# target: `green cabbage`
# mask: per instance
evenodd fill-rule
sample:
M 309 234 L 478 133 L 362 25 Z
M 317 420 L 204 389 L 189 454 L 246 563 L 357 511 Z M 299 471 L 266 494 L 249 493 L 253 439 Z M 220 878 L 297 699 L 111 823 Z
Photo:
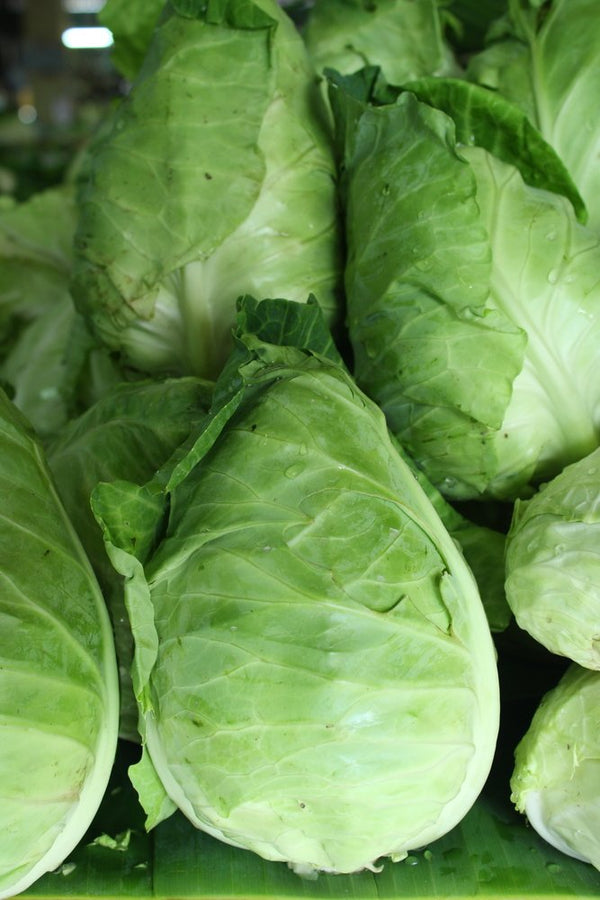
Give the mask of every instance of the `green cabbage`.
M 543 697 L 529 728 L 516 749 L 514 770 L 511 779 L 512 799 L 519 811 L 526 815 L 532 827 L 547 841 L 562 852 L 600 868 L 600 730 L 598 726 L 600 703 L 600 672 L 585 669 L 572 662 L 555 688 Z
M 58 867 L 83 837 L 103 797 L 113 765 L 117 739 L 119 702 L 114 644 L 108 614 L 93 571 L 58 498 L 41 450 L 27 422 L 4 394 L 0 393 L 0 646 L 0 807 L 3 813 L 0 834 L 0 897 L 7 898 L 24 890 L 46 872 Z
M 600 430 L 600 389 L 595 375 L 600 350 L 599 235 L 578 222 L 576 211 L 577 194 L 555 153 L 512 106 L 484 89 L 458 81 L 417 82 L 410 91 L 379 84 L 377 73 L 368 70 L 353 78 L 334 78 L 331 93 L 341 159 L 348 254 L 345 274 L 349 333 L 354 353 L 354 374 L 360 386 L 383 407 L 392 431 L 434 484 L 450 499 L 513 498 L 531 493 L 533 487 L 597 447 Z
M 334 161 L 324 104 L 304 46 L 291 20 L 273 0 L 223 0 L 184 2 L 170 2 L 156 29 L 138 77 L 107 127 L 90 148 L 81 191 L 73 291 L 78 306 L 102 340 L 123 353 L 130 362 L 143 371 L 216 377 L 230 349 L 236 297 L 247 292 L 262 296 L 284 295 L 302 303 L 311 291 L 317 294 L 331 324 L 339 322 L 342 262 Z
M 506 597 L 518 624 L 540 643 L 552 652 L 568 658 L 587 668 L 600 669 L 600 448 L 567 467 L 550 482 L 546 484 L 529 500 L 517 502 L 506 543 Z
M 281 326 L 279 304 L 266 307 L 268 341 L 239 325 L 235 352 L 216 388 L 215 405 L 193 448 L 158 479 L 143 488 L 126 483 L 99 485 L 92 498 L 114 565 L 126 578 L 126 602 L 136 642 L 133 674 L 144 744 L 144 761 L 131 772 L 152 826 L 177 806 L 197 826 L 227 842 L 292 866 L 297 872 L 350 872 L 375 865 L 380 857 L 400 858 L 452 829 L 476 800 L 490 769 L 497 736 L 499 701 L 494 647 L 476 583 L 457 546 L 390 437 L 381 411 L 359 390 L 344 369 L 321 353 L 271 343 Z

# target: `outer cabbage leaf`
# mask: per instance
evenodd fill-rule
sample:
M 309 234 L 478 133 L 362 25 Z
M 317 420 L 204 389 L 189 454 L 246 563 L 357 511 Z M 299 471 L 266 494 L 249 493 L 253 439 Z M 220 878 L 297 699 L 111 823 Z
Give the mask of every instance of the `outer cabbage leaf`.
M 588 456 L 568 466 L 550 482 L 544 485 L 530 500 L 517 502 L 506 544 L 506 597 L 519 625 L 552 652 L 566 657 L 587 668 L 600 669 L 600 630 L 598 626 L 600 603 L 600 448 Z
M 20 374 L 29 368 L 31 350 L 26 346 L 21 350 L 16 348 L 29 326 L 45 315 L 53 315 L 56 309 L 57 329 L 60 333 L 65 305 L 68 301 L 68 285 L 71 271 L 72 245 L 76 214 L 72 188 L 60 186 L 35 194 L 27 202 L 8 201 L 0 210 L 0 377 L 13 393 L 20 393 L 16 401 L 30 421 L 48 431 L 61 424 L 66 416 L 61 399 L 39 396 L 40 385 L 32 375 L 30 388 L 28 381 L 29 370 L 23 379 Z M 51 344 L 54 327 L 49 331 L 47 322 L 36 338 L 36 344 L 42 336 L 47 346 Z M 45 370 L 44 375 L 46 389 L 54 382 Z M 41 416 L 39 407 L 45 402 L 46 409 Z M 27 345 L 29 339 L 25 337 L 22 342 Z
M 45 872 L 58 867 L 84 835 L 104 795 L 114 759 L 118 726 L 118 687 L 113 638 L 105 604 L 93 572 L 56 493 L 40 449 L 27 423 L 6 396 L 0 393 L 0 491 L 1 503 L 0 534 L 0 799 L 3 826 L 0 832 L 0 897 L 8 898 L 24 890 Z
M 322 98 L 301 39 L 291 21 L 273 0 L 204 3 L 170 4 L 156 30 L 140 75 L 114 116 L 112 127 L 93 146 L 86 166 L 90 176 L 82 191 L 74 290 L 78 305 L 101 337 L 143 370 L 216 376 L 230 349 L 236 297 L 248 291 L 259 296 L 284 295 L 301 302 L 314 290 L 332 323 L 339 314 L 341 263 L 334 164 Z
M 71 416 L 79 412 L 98 397 L 122 375 L 104 348 L 98 346 L 82 318 L 75 309 L 69 290 L 73 258 L 73 239 L 76 223 L 76 208 L 73 186 L 67 184 L 35 194 L 27 201 L 12 204 L 0 213 L 0 377 L 15 404 L 44 439 L 54 436 Z
M 152 485 L 130 491 L 126 516 L 112 486 L 100 486 L 93 495 L 116 567 L 127 576 L 126 601 L 136 640 L 134 675 L 147 754 L 135 780 L 155 821 L 176 804 L 195 825 L 230 843 L 288 863 L 299 872 L 346 872 L 373 866 L 382 855 L 395 859 L 445 833 L 459 821 L 478 795 L 491 765 L 498 724 L 498 690 L 494 648 L 476 584 L 457 547 L 390 438 L 383 415 L 340 366 L 320 355 L 237 336 L 248 352 L 228 386 L 218 385 L 219 408 L 213 409 L 190 454 L 195 464 L 173 468 L 168 484 L 168 519 L 157 547 L 143 537 L 154 529 L 146 514 L 154 494 Z M 146 551 L 136 555 L 138 526 Z M 159 780 L 168 798 L 156 796 Z
M 600 22 L 594 0 L 556 0 L 541 7 L 537 0 L 530 0 L 526 3 L 511 0 L 510 7 L 512 31 L 471 61 L 469 76 L 492 87 L 523 108 L 544 137 L 555 149 L 566 165 L 586 204 L 589 215 L 588 224 L 596 229 L 600 224 L 600 178 L 597 162 L 600 133 L 596 111 L 598 94 L 600 90 Z
M 346 283 L 349 334 L 354 350 L 354 373 L 361 387 L 383 407 L 393 432 L 433 483 L 445 493 L 481 493 L 498 465 L 492 445 L 481 437 L 494 433 L 501 425 L 512 391 L 512 383 L 522 365 L 526 336 L 488 301 L 492 259 L 488 236 L 480 219 L 474 174 L 455 148 L 452 121 L 444 114 L 418 102 L 413 94 L 405 93 L 393 105 L 363 107 L 350 134 L 345 157 L 345 212 L 348 252 Z M 460 442 L 460 453 L 451 450 Z
M 49 307 L 22 329 L 0 368 L 0 377 L 4 381 L 13 401 L 34 427 L 39 436 L 47 443 L 56 437 L 72 417 L 80 413 L 110 390 L 126 376 L 126 372 L 92 336 L 85 322 L 75 309 L 70 295 L 66 292 L 60 301 Z
M 73 190 L 70 186 L 60 186 L 33 195 L 27 202 L 5 202 L 0 210 L 0 340 L 24 323 L 31 321 L 41 312 L 62 299 L 71 272 L 72 246 L 76 215 Z
M 330 67 L 346 75 L 369 64 L 380 66 L 389 81 L 399 83 L 425 75 L 445 75 L 458 73 L 459 67 L 444 36 L 436 0 L 384 0 L 375 4 L 359 0 L 319 0 L 312 7 L 303 30 L 303 36 L 318 72 Z
M 502 632 L 508 627 L 513 618 L 511 609 L 507 602 L 504 585 L 505 577 L 505 549 L 506 537 L 504 531 L 498 527 L 498 523 L 490 524 L 481 524 L 460 511 L 447 500 L 418 467 L 391 433 L 390 436 L 398 452 L 410 468 L 448 531 L 460 548 L 475 577 L 491 631 L 495 633 Z
M 120 736 L 138 741 L 137 708 L 131 685 L 131 665 L 133 654 L 133 640 L 124 604 L 122 580 L 115 572 L 106 553 L 101 531 L 92 513 L 89 499 L 97 483 L 127 479 L 135 483 L 145 483 L 199 424 L 210 405 L 213 384 L 190 377 L 163 381 L 118 385 L 80 416 L 70 422 L 48 448 L 48 463 L 62 501 L 90 560 L 108 605 L 115 638 L 120 680 Z
M 527 732 L 518 745 L 515 754 L 515 765 L 511 780 L 512 799 L 518 810 L 526 815 L 532 827 L 548 842 L 566 854 L 590 863 L 600 870 L 600 804 L 599 800 L 600 732 L 597 726 L 600 701 L 600 674 L 572 663 L 555 688 L 544 696 Z
M 11 393 L 11 398 L 43 438 L 56 434 L 68 419 L 71 407 L 70 386 L 71 369 L 70 365 L 75 347 L 78 343 L 83 355 L 89 349 L 92 342 L 89 334 L 77 326 L 81 324 L 68 293 L 64 292 L 62 297 L 46 309 L 33 321 L 24 326 L 0 366 L 0 377 Z
M 443 112 L 417 100 L 412 93 L 400 93 L 392 103 L 365 104 L 354 85 L 345 93 L 343 82 L 331 94 L 343 143 L 344 194 L 348 252 L 346 275 L 349 332 L 355 355 L 355 374 L 360 385 L 383 407 L 393 432 L 431 481 L 449 497 L 464 499 L 484 496 L 515 497 L 597 446 L 599 406 L 594 371 L 600 325 L 597 276 L 600 249 L 596 235 L 577 223 L 571 204 L 560 195 L 526 185 L 517 168 L 480 147 L 457 143 L 454 122 Z
M 448 515 L 442 517 L 445 525 L 459 545 L 464 556 L 475 577 L 491 631 L 496 635 L 509 627 L 513 618 L 511 609 L 507 602 L 503 578 L 504 568 L 505 534 L 493 528 L 475 523 L 462 515 L 455 521 Z
M 506 535 L 497 528 L 475 522 L 452 506 L 406 455 L 398 444 L 399 451 L 410 467 L 441 519 L 444 525 L 460 548 L 476 580 L 490 628 L 493 633 L 503 632 L 510 624 L 513 617 L 511 609 L 507 602 L 504 585 L 505 575 L 505 551 Z
M 111 59 L 116 68 L 129 80 L 133 80 L 138 74 L 148 49 L 153 33 L 165 4 L 165 0 L 107 0 L 99 13 L 98 18 L 102 25 L 110 29 L 114 40 Z
M 587 217 L 585 205 L 569 173 L 561 159 L 519 108 L 507 101 L 500 95 L 465 81 L 452 78 L 424 78 L 406 84 L 403 89 L 411 90 L 418 98 L 450 115 L 454 121 L 457 142 L 482 147 L 499 159 L 517 167 L 526 184 L 566 196 L 571 202 L 580 221 L 585 222 Z

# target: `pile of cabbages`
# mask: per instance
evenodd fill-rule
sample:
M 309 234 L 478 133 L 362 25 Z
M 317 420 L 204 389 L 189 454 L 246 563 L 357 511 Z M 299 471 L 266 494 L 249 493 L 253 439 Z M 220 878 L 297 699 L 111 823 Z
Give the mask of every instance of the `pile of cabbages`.
M 64 182 L 0 209 L 0 822 L 0 898 L 17 894 L 64 860 L 86 831 L 106 790 L 119 738 L 139 743 L 139 760 L 129 771 L 151 828 L 178 808 L 197 828 L 307 875 L 373 869 L 438 839 L 461 821 L 486 784 L 497 748 L 501 705 L 498 670 L 504 634 L 563 663 L 518 745 L 507 795 L 549 843 L 600 868 L 600 170 L 600 21 L 595 0 L 498 0 L 464 24 L 465 2 L 329 0 L 284 9 L 271 0 L 168 0 L 133 6 L 109 0 L 101 16 L 114 33 L 114 59 L 128 85 L 79 154 Z

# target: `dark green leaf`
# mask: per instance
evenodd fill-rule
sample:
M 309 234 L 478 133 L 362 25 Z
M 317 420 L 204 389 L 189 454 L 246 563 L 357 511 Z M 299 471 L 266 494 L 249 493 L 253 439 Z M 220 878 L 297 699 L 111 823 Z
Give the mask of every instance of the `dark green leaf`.
M 527 184 L 566 196 L 571 201 L 580 221 L 585 221 L 587 216 L 584 202 L 569 172 L 556 152 L 518 106 L 506 100 L 500 95 L 478 85 L 457 79 L 427 78 L 405 84 L 405 89 L 414 92 L 419 99 L 447 113 L 455 123 L 457 141 L 466 144 L 474 144 L 482 147 L 504 161 L 517 167 Z

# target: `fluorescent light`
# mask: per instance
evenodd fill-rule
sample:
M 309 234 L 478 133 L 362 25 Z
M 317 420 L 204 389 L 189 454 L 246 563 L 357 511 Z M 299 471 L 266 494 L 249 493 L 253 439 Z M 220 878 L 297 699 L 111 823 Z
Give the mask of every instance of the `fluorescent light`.
M 94 26 L 92 27 L 72 27 L 68 28 L 62 33 L 61 38 L 63 44 L 66 48 L 73 49 L 101 49 L 110 47 L 113 42 L 112 32 L 107 27 Z

